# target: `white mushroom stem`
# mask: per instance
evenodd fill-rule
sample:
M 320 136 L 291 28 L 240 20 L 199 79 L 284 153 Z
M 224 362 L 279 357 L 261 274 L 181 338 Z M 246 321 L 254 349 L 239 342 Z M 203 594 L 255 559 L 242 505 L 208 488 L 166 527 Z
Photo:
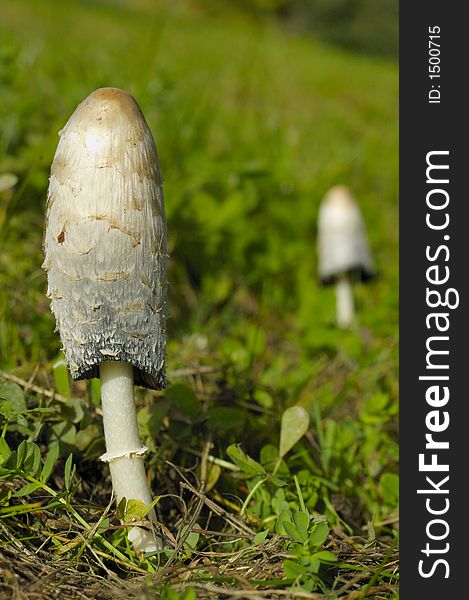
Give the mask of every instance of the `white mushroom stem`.
M 354 303 L 352 287 L 349 276 L 345 273 L 338 277 L 335 285 L 336 297 L 336 308 L 337 312 L 336 317 L 338 326 L 344 328 L 350 328 L 354 319 Z
M 106 446 L 106 453 L 100 459 L 109 463 L 111 477 L 117 503 L 124 498 L 128 500 L 135 499 L 149 505 L 152 501 L 152 494 L 146 476 L 143 457 L 146 449 L 140 442 L 133 388 L 134 381 L 133 372 L 133 366 L 124 362 L 102 362 L 100 368 L 102 412 Z M 128 537 L 136 549 L 142 552 L 153 552 L 161 547 L 161 540 L 152 532 L 139 527 L 133 527 L 129 532 Z M 152 508 L 147 517 L 150 521 L 156 521 L 156 512 Z

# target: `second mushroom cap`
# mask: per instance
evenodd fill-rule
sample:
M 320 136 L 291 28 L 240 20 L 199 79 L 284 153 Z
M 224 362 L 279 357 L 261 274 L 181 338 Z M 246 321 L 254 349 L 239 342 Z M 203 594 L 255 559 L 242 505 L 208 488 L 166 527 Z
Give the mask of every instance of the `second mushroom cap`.
M 360 211 L 348 188 L 344 186 L 334 186 L 326 195 L 320 206 L 318 220 L 318 242 L 319 278 L 322 283 L 327 285 L 335 282 L 338 276 L 348 273 L 356 274 L 359 279 L 365 280 L 373 277 L 375 273 L 366 235 L 365 225 Z

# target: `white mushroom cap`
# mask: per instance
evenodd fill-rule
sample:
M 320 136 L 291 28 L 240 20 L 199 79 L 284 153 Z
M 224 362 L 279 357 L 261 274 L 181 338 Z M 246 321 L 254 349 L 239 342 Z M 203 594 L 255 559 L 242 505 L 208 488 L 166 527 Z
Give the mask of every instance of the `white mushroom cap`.
M 45 261 L 43 265 L 48 275 L 48 292 L 67 361 L 74 379 L 99 377 L 99 364 L 104 361 L 123 361 L 134 365 L 135 384 L 157 389 L 165 386 L 167 235 L 161 175 L 154 141 L 140 108 L 132 96 L 118 88 L 102 88 L 91 93 L 77 108 L 59 135 L 60 139 L 51 168 L 44 242 Z
M 338 276 L 349 273 L 355 273 L 362 281 L 374 276 L 374 268 L 366 236 L 365 225 L 360 210 L 346 186 L 334 186 L 326 195 L 320 206 L 318 220 L 318 240 L 319 278 L 322 284 L 334 283 Z

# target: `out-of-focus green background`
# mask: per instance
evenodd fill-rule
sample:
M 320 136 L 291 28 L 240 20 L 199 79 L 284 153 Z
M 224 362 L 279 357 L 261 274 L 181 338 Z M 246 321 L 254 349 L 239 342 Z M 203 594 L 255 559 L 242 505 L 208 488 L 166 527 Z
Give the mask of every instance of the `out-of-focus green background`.
M 238 328 L 241 337 L 262 318 L 275 319 L 283 337 L 313 351 L 337 335 L 331 328 L 333 292 L 316 288 L 315 232 L 318 203 L 330 186 L 345 182 L 356 195 L 367 221 L 370 240 L 381 278 L 370 290 L 357 290 L 361 325 L 395 336 L 397 317 L 397 67 L 393 61 L 320 44 L 308 31 L 317 31 L 332 41 L 343 31 L 343 43 L 379 51 L 396 44 L 386 13 L 387 2 L 287 2 L 275 1 L 156 3 L 147 1 L 69 2 L 6 0 L 2 3 L 0 72 L 1 122 L 0 171 L 17 175 L 20 181 L 13 192 L 4 192 L 1 199 L 2 241 L 1 284 L 3 325 L 0 350 L 2 363 L 12 368 L 26 361 L 45 361 L 59 348 L 44 295 L 44 274 L 40 271 L 42 227 L 48 172 L 58 138 L 57 133 L 76 106 L 93 88 L 109 85 L 125 88 L 137 98 L 155 135 L 163 169 L 171 249 L 171 331 L 178 336 L 193 330 L 206 336 L 214 319 L 215 335 Z M 305 31 L 303 37 L 291 33 L 298 20 Z M 366 9 L 369 4 L 384 6 L 382 11 Z
M 229 370 L 229 378 L 214 386 L 203 406 L 240 408 L 236 418 L 219 426 L 214 449 L 221 457 L 228 443 L 235 441 L 257 458 L 261 444 L 278 437 L 280 414 L 286 406 L 302 404 L 315 420 L 314 434 L 323 427 L 322 449 L 330 454 L 319 469 L 340 496 L 354 503 L 353 523 L 360 528 L 371 518 L 386 518 L 396 510 L 398 263 L 397 3 L 390 0 L 292 0 L 190 1 L 110 0 L 104 1 L 2 0 L 0 11 L 0 176 L 16 175 L 17 185 L 0 193 L 0 369 L 51 389 L 58 384 L 51 374 L 61 347 L 46 297 L 41 245 L 48 172 L 58 139 L 57 134 L 79 102 L 98 86 L 118 86 L 136 97 L 154 134 L 165 180 L 165 199 L 170 237 L 168 370 L 202 364 Z M 329 187 L 341 183 L 349 186 L 362 209 L 379 277 L 369 285 L 356 284 L 357 326 L 349 332 L 335 328 L 334 290 L 317 286 L 316 228 L 318 205 Z M 169 429 L 161 418 L 151 432 L 163 449 L 165 436 L 201 450 L 195 428 Z M 82 431 L 89 426 L 75 419 L 67 430 L 66 445 L 92 459 L 99 452 Z M 46 444 L 63 435 L 46 421 L 37 434 Z M 18 440 L 35 432 L 8 423 L 8 435 Z M 71 392 L 86 404 L 85 387 L 78 383 Z M 331 516 L 332 507 L 318 497 L 316 509 Z

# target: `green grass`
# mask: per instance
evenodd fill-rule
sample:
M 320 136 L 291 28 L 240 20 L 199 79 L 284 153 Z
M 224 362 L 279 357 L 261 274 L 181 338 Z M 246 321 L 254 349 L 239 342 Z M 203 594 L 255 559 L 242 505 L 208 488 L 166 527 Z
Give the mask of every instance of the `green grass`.
M 25 586 L 32 568 L 17 551 L 34 552 L 36 573 L 57 580 L 61 569 L 92 597 L 117 597 L 112 577 L 120 577 L 128 597 L 217 597 L 250 584 L 252 591 L 303 586 L 304 597 L 351 598 L 396 598 L 395 543 L 397 536 L 397 325 L 398 321 L 397 106 L 397 64 L 347 52 L 283 32 L 270 23 L 234 16 L 207 16 L 193 5 L 160 4 L 157 11 L 148 3 L 95 4 L 90 2 L 6 0 L 2 3 L 0 25 L 0 175 L 13 172 L 19 179 L 14 189 L 0 192 L 0 370 L 54 393 L 45 395 L 0 377 L 3 474 L 0 483 L 0 570 L 14 554 L 19 580 Z M 92 90 L 105 84 L 125 88 L 137 98 L 155 136 L 164 175 L 170 246 L 169 386 L 165 393 L 138 392 L 140 429 L 150 452 L 148 463 L 155 493 L 163 495 L 156 508 L 168 534 L 181 542 L 164 557 L 140 559 L 132 551 L 109 503 L 110 487 L 105 467 L 96 460 L 104 448 L 99 411 L 99 385 L 81 382 L 71 386 L 62 363 L 54 367 L 61 347 L 45 294 L 41 242 L 48 173 L 60 130 L 78 103 Z M 348 333 L 334 328 L 334 290 L 318 288 L 316 277 L 316 221 L 319 202 L 328 189 L 339 182 L 351 187 L 364 213 L 379 278 L 368 286 L 357 285 L 358 325 Z M 277 465 L 281 414 L 292 404 L 304 407 L 312 419 L 309 431 Z M 233 443 L 254 460 L 260 471 L 235 469 L 243 455 L 226 454 Z M 58 443 L 59 453 L 47 478 L 41 475 L 47 455 Z M 76 472 L 64 488 L 65 460 L 72 453 Z M 206 497 L 197 494 L 201 477 L 209 481 Z M 99 576 L 110 580 L 93 596 Z M 328 521 L 321 535 L 316 528 L 323 517 Z M 146 583 L 130 575 L 150 573 Z M 13 456 L 24 439 L 31 444 Z M 305 524 L 303 513 L 317 519 Z

